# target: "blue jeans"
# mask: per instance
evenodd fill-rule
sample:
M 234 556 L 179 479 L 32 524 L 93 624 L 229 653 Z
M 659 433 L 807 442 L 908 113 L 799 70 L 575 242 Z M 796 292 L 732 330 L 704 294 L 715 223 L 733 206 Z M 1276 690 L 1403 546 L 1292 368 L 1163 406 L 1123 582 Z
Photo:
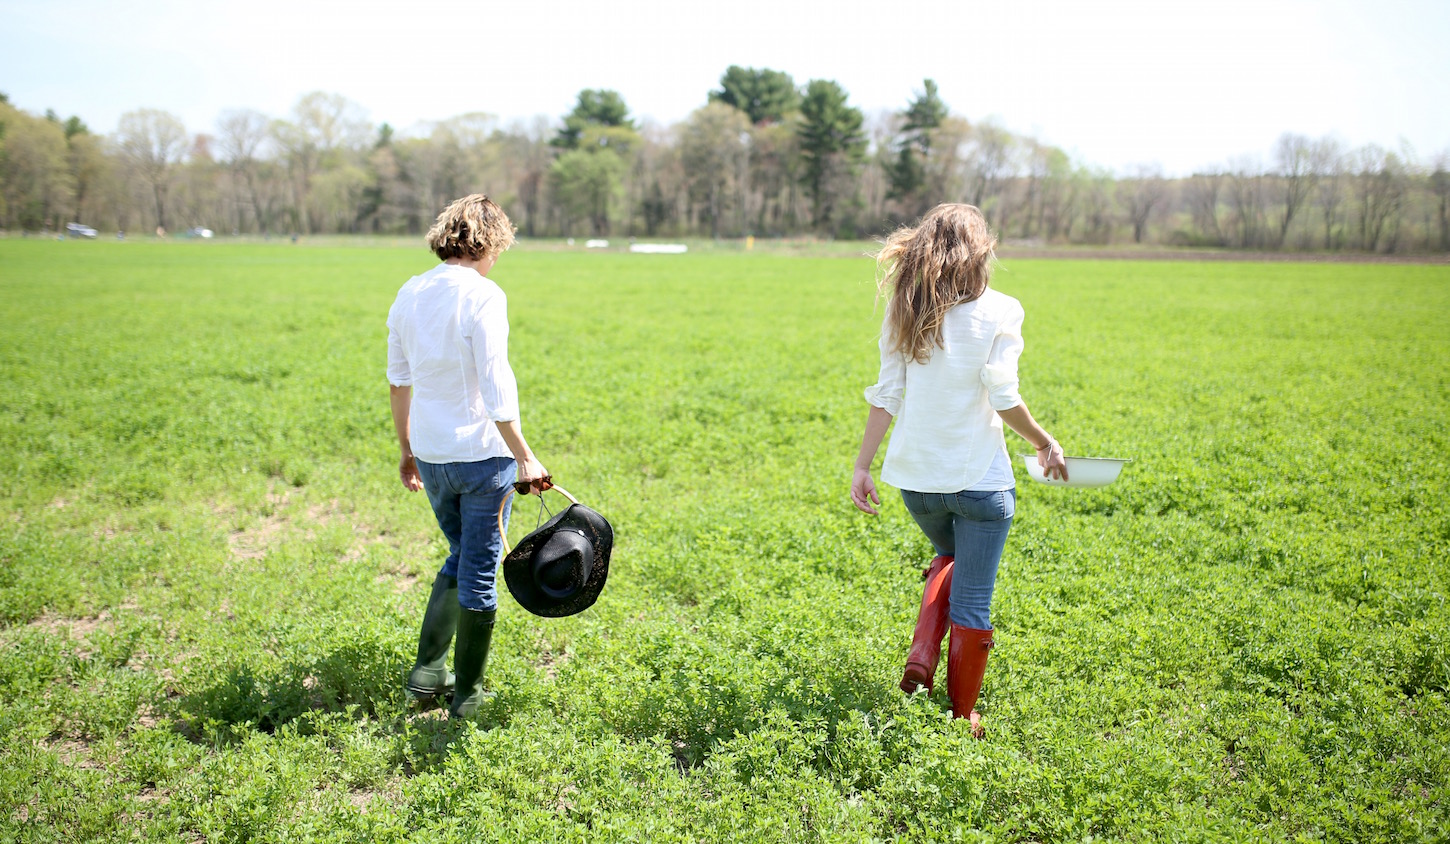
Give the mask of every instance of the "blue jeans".
M 439 573 L 458 579 L 458 601 L 463 608 L 478 611 L 496 610 L 497 605 L 496 574 L 502 554 L 503 539 L 498 530 L 499 506 L 516 477 L 516 463 L 512 457 L 494 457 L 482 461 L 432 464 L 417 459 L 418 470 L 439 525 L 449 543 L 450 553 Z M 511 510 L 511 501 L 503 516 L 506 527 Z
M 904 503 L 939 555 L 955 556 L 950 595 L 950 618 L 953 623 L 965 627 L 984 630 L 991 629 L 989 610 L 998 567 L 1015 512 L 1015 489 L 989 492 L 965 491 L 953 493 L 929 493 L 901 490 Z

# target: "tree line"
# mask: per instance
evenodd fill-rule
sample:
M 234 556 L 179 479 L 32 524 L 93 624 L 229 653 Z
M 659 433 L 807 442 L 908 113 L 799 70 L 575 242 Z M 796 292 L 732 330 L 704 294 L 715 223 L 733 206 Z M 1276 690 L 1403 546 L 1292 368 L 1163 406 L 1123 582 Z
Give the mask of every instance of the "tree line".
M 1139 243 L 1279 250 L 1359 250 L 1380 253 L 1450 251 L 1450 150 L 1427 162 L 1407 148 L 1350 147 L 1338 139 L 1283 134 L 1266 158 L 1244 155 L 1182 178 L 1167 178 L 1156 164 L 1113 173 L 991 120 L 972 122 L 950 110 L 929 78 L 897 112 L 866 116 L 834 80 L 811 80 L 801 86 L 783 71 L 731 66 L 695 112 L 673 126 L 637 121 L 617 91 L 585 89 L 568 115 L 507 123 L 479 111 L 431 123 L 407 134 L 368 121 L 360 107 L 337 93 L 304 94 L 284 118 L 246 109 L 223 111 L 210 132 L 191 132 L 178 117 L 152 108 L 127 112 L 109 137 L 93 133 L 79 117 L 27 114 L 0 95 L 0 230 L 31 232 L 59 231 L 70 221 L 106 230 L 174 230 L 196 226 L 241 234 L 422 233 L 445 203 L 465 193 L 486 192 L 505 208 L 525 236 L 875 237 L 945 200 L 977 204 L 1005 239 L 1046 243 Z

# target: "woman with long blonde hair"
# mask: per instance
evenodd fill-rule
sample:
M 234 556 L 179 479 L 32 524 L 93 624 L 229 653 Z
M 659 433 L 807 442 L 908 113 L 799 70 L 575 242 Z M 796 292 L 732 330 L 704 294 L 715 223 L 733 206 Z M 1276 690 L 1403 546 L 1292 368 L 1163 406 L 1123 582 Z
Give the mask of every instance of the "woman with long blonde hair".
M 985 735 L 976 705 L 993 639 L 989 611 L 997 570 L 1015 511 L 1015 483 L 1003 435 L 1004 422 L 1036 448 L 1036 460 L 1049 477 L 1067 479 L 1064 455 L 1056 441 L 1035 421 L 1018 393 L 1017 362 L 1023 350 L 1023 309 L 1016 299 L 989 288 L 996 241 L 979 209 L 970 205 L 944 204 L 927 213 L 917 226 L 900 229 L 889 237 L 877 257 L 886 309 L 880 340 L 880 375 L 864 396 L 871 406 L 853 474 L 850 498 L 859 509 L 874 516 L 881 501 L 869 468 L 894 418 L 895 425 L 882 470 L 882 480 L 900 489 L 905 505 L 937 552 L 925 572 L 924 596 L 901 684 L 903 691 L 931 690 L 944 638 L 950 625 L 947 678 L 953 716 L 970 718 L 973 735 Z

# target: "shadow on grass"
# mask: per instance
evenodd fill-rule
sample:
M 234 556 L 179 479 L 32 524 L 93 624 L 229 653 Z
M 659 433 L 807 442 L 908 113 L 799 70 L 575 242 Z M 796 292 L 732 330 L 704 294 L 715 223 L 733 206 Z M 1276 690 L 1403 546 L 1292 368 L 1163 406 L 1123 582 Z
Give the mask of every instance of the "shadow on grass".
M 790 743 L 804 743 L 811 751 L 796 757 L 823 769 L 830 764 L 824 753 L 842 731 L 850 732 L 864 719 L 893 718 L 909 701 L 893 683 L 888 686 L 869 674 L 868 666 L 845 661 L 788 670 L 791 660 L 776 662 L 757 654 L 708 673 L 686 664 L 654 666 L 650 676 L 636 679 L 633 689 L 596 714 L 622 736 L 637 739 L 658 735 L 668 741 L 675 766 L 682 774 L 699 767 L 724 747 L 735 747 L 745 736 L 790 735 Z M 914 704 L 921 712 L 949 710 L 943 682 L 934 697 L 923 696 Z
M 283 731 L 304 736 L 335 730 L 339 719 L 394 739 L 394 760 L 409 777 L 444 765 L 456 740 L 473 730 L 491 730 L 505 726 L 519 707 L 529 707 L 526 689 L 507 689 L 494 692 L 484 700 L 475 716 L 466 721 L 450 720 L 447 713 L 448 699 L 415 700 L 403 690 L 406 670 L 412 663 L 411 645 L 401 646 L 381 638 L 349 641 L 311 660 L 280 663 L 257 656 L 219 665 L 212 682 L 175 700 L 170 706 L 173 728 L 192 743 L 216 747 L 236 744 L 257 733 L 273 735 Z
M 215 682 L 182 697 L 178 703 L 180 714 L 206 732 L 208 726 L 240 726 L 269 733 L 309 712 L 342 712 L 351 710 L 365 717 L 375 717 L 381 712 L 399 710 L 405 703 L 398 666 L 404 662 L 397 650 L 376 641 L 349 642 L 311 661 L 278 665 L 259 665 L 247 660 L 219 667 Z

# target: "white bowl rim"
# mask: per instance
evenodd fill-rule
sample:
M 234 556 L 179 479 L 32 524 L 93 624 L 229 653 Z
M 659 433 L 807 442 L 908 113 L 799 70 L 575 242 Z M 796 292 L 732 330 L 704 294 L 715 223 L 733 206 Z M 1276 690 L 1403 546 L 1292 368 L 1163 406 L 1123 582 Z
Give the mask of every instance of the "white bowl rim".
M 1133 458 L 1084 457 L 1070 456 L 1064 455 L 1065 459 L 1071 460 L 1088 461 L 1096 461 L 1122 463 L 1132 462 Z M 1035 458 L 1035 454 L 1023 453 L 1019 453 L 1019 456 L 1025 459 Z

